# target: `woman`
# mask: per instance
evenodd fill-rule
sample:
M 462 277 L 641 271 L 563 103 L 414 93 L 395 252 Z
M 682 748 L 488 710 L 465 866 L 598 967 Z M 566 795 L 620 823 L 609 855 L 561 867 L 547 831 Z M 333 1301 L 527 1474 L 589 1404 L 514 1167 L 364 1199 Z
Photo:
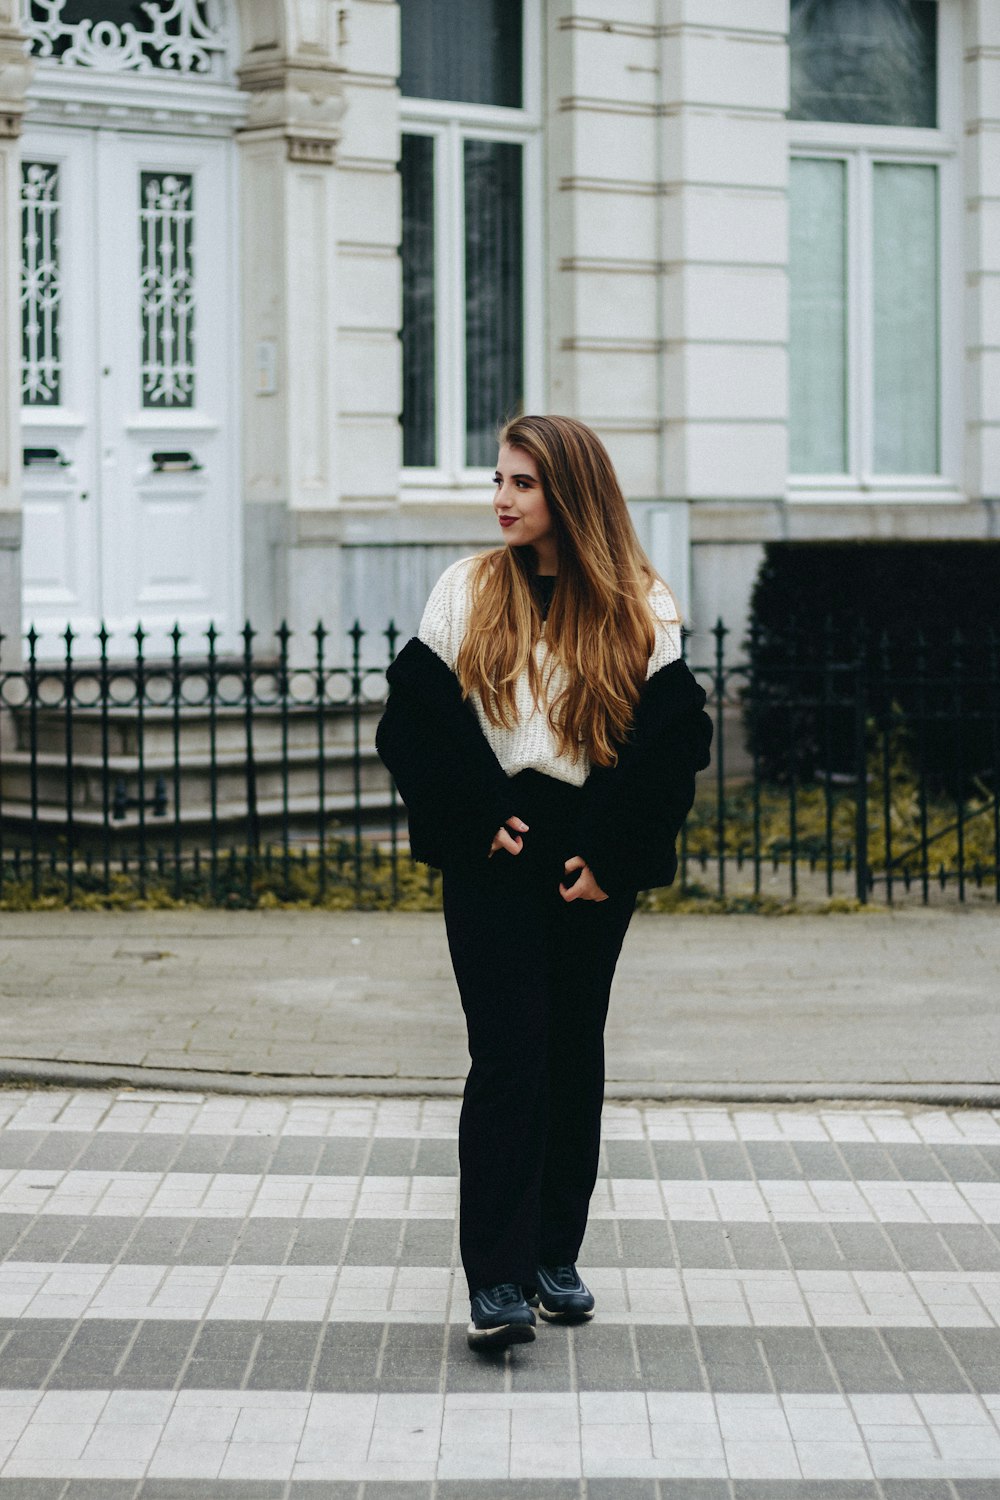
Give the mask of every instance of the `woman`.
M 611 461 L 596 433 L 568 417 L 523 416 L 507 424 L 501 435 L 493 503 L 505 546 L 453 563 L 433 588 L 418 631 L 389 668 L 390 695 L 375 741 L 407 807 L 412 854 L 443 872 L 443 906 L 450 952 L 467 1022 L 471 1062 L 459 1125 L 461 1251 L 471 1299 L 470 1346 L 493 1349 L 535 1338 L 534 1305 L 547 1320 L 590 1318 L 595 1300 L 575 1269 L 598 1165 L 604 1081 L 603 1033 L 613 973 L 639 890 L 671 882 L 676 869 L 674 841 L 693 798 L 694 773 L 707 764 L 712 725 L 703 711 L 705 697 L 681 658 L 680 624 L 673 598 L 639 546 Z

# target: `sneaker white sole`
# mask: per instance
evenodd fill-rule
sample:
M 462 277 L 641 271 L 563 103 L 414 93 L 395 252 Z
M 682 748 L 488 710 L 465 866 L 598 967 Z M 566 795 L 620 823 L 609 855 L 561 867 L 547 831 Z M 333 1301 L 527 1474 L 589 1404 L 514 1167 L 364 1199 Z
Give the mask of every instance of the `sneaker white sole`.
M 589 1320 L 593 1318 L 595 1309 L 568 1311 L 563 1311 L 547 1308 L 541 1301 L 538 1306 L 539 1314 L 548 1321 L 555 1321 L 578 1322 Z
M 467 1337 L 470 1348 L 497 1350 L 513 1344 L 535 1341 L 536 1331 L 534 1325 L 518 1324 L 499 1325 L 493 1328 L 478 1329 L 474 1323 L 470 1323 L 467 1330 Z

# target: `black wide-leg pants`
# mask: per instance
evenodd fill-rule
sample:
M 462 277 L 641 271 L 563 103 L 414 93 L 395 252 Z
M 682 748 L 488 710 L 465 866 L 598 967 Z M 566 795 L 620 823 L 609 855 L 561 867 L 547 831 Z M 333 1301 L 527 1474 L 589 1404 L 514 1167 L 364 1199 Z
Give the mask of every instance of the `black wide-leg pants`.
M 530 770 L 512 778 L 517 815 L 530 825 L 518 856 L 500 850 L 478 868 L 443 874 L 443 901 L 448 943 L 467 1023 L 471 1062 L 459 1124 L 461 1254 L 471 1292 L 503 1282 L 534 1282 L 536 1266 L 576 1262 L 597 1174 L 604 1085 L 604 1028 L 615 967 L 635 904 L 636 892 L 612 895 L 604 902 L 564 901 L 558 889 L 566 859 L 580 852 L 571 846 L 581 790 Z

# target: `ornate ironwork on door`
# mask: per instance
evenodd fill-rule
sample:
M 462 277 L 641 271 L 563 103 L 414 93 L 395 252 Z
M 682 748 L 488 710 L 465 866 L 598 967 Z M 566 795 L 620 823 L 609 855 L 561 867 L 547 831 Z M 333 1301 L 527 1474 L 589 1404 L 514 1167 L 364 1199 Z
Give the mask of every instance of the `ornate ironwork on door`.
M 227 45 L 218 0 L 109 0 L 22 0 L 22 25 L 34 56 L 67 65 L 118 72 L 159 69 L 180 74 L 219 74 Z
M 140 282 L 142 341 L 142 407 L 191 407 L 194 403 L 194 327 L 193 178 L 190 174 L 141 172 Z
M 26 161 L 22 163 L 22 254 L 21 277 L 22 344 L 22 400 L 28 406 L 52 406 L 60 403 L 62 363 L 60 335 L 61 282 L 59 260 L 59 169 L 57 164 Z

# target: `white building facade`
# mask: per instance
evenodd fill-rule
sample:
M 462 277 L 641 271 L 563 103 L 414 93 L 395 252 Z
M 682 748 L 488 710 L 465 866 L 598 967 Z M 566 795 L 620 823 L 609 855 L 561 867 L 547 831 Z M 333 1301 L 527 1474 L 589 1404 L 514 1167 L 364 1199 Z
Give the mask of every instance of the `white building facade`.
M 227 651 L 249 617 L 265 642 L 283 618 L 304 644 L 320 618 L 335 633 L 359 617 L 376 658 L 388 618 L 409 634 L 434 578 L 452 558 L 497 541 L 490 503 L 495 425 L 518 408 L 569 413 L 595 426 L 610 447 L 647 551 L 678 593 L 696 633 L 724 615 L 737 650 L 763 543 L 784 537 L 996 537 L 1000 523 L 1000 3 L 992 0 L 387 0 L 0 0 L 0 369 L 0 627 L 6 664 L 32 624 L 39 656 L 59 658 L 69 623 L 78 655 L 96 654 L 103 621 L 110 654 L 133 654 L 140 621 L 150 655 L 169 652 L 175 625 L 197 655 L 213 622 Z

